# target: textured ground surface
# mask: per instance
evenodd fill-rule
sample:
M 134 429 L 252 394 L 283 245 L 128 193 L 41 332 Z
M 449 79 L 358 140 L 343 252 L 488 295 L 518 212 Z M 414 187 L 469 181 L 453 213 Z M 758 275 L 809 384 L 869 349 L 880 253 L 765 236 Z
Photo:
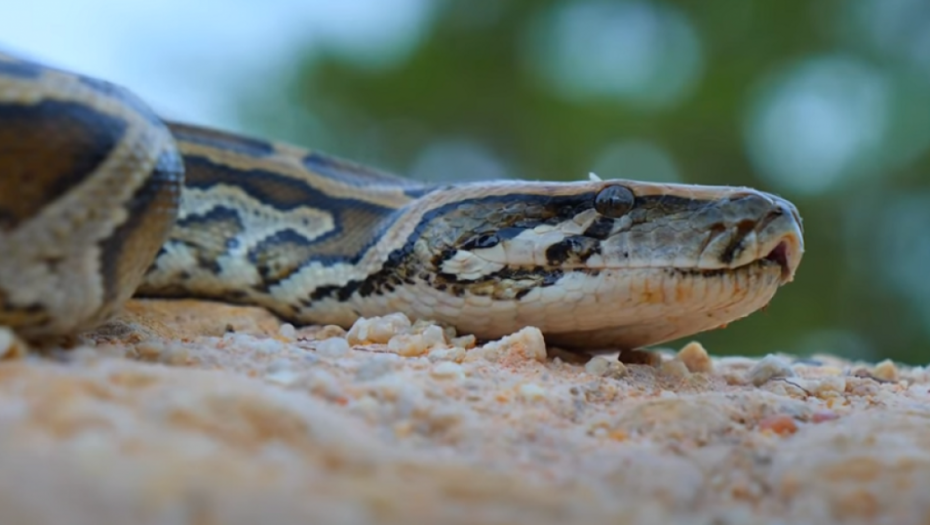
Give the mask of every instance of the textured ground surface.
M 195 302 L 134 302 L 122 319 L 101 329 L 76 350 L 42 357 L 10 357 L 0 365 L 0 523 L 138 524 L 405 523 L 636 523 L 864 523 L 913 524 L 930 522 L 930 379 L 926 370 L 843 362 L 829 358 L 710 359 L 698 344 L 645 364 L 620 365 L 603 358 L 578 362 L 542 345 L 538 333 L 529 329 L 501 343 L 476 348 L 468 338 L 453 339 L 437 327 L 409 326 L 397 317 L 350 331 L 349 340 L 368 342 L 349 348 L 344 332 L 335 328 L 295 330 L 259 310 Z

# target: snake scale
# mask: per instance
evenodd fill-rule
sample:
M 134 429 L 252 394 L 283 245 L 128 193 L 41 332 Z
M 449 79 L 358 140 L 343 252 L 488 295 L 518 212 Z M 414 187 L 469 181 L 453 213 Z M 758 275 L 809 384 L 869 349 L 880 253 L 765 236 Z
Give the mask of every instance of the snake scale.
M 539 328 L 550 344 L 585 351 L 639 348 L 715 328 L 765 307 L 781 285 L 792 281 L 804 251 L 801 220 L 795 205 L 777 196 L 748 188 L 597 179 L 574 182 L 495 181 L 455 184 L 419 183 L 311 150 L 161 119 L 133 93 L 115 84 L 0 53 L 0 323 L 30 341 L 72 335 L 101 325 L 131 297 L 188 297 L 262 306 L 294 325 L 333 324 L 348 328 L 358 319 L 397 312 L 454 326 L 481 339 L 495 339 L 531 325 Z

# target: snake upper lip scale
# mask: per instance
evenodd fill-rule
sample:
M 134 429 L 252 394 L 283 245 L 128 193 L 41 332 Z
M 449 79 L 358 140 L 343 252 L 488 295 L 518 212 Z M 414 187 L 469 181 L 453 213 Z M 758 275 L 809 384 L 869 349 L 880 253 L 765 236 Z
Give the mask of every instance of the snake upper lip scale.
M 293 324 L 335 324 L 347 328 L 358 319 L 398 312 L 451 325 L 480 339 L 495 339 L 531 325 L 539 328 L 552 345 L 591 352 L 643 347 L 708 330 L 746 316 L 768 304 L 780 286 L 792 280 L 804 252 L 801 218 L 793 204 L 777 196 L 747 188 L 597 179 L 568 183 L 517 181 L 424 185 L 315 151 L 161 119 L 130 92 L 112 84 L 0 53 L 0 323 L 33 340 L 74 334 L 102 324 L 131 297 L 192 297 L 260 305 Z

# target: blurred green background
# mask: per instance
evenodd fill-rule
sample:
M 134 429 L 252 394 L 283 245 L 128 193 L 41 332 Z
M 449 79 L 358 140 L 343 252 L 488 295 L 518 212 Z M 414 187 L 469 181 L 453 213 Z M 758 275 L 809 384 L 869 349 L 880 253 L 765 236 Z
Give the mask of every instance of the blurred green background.
M 69 66 L 125 83 L 169 116 L 291 141 L 428 181 L 502 178 L 580 180 L 591 170 L 604 177 L 752 186 L 785 196 L 797 204 L 805 221 L 806 253 L 795 282 L 781 289 L 768 309 L 720 330 L 696 336 L 715 354 L 830 353 L 872 360 L 890 358 L 918 365 L 930 360 L 930 105 L 930 2 L 919 0 L 724 1 L 618 0 L 381 0 L 375 1 L 207 0 L 190 10 L 183 2 L 135 3 L 99 0 L 93 17 L 120 16 L 119 23 L 101 23 L 99 32 L 73 22 L 89 12 L 63 0 L 38 0 L 10 7 L 35 18 L 0 27 L 23 50 L 81 29 L 58 49 L 95 62 L 64 61 Z M 99 35 L 110 35 L 109 43 L 87 48 Z M 59 24 L 50 26 L 47 17 L 64 12 Z M 336 33 L 337 24 L 353 29 Z
M 513 0 L 508 2 L 453 0 L 435 2 L 405 50 L 386 47 L 382 54 L 316 49 L 281 70 L 273 88 L 248 95 L 240 106 L 243 126 L 262 134 L 288 139 L 429 181 L 507 177 L 578 181 L 591 170 L 604 177 L 752 186 L 783 195 L 797 204 L 804 219 L 807 252 L 795 281 L 781 290 L 767 310 L 698 338 L 714 353 L 831 352 L 857 358 L 925 363 L 930 355 L 930 182 L 927 149 L 930 144 L 930 3 L 904 0 L 784 1 Z

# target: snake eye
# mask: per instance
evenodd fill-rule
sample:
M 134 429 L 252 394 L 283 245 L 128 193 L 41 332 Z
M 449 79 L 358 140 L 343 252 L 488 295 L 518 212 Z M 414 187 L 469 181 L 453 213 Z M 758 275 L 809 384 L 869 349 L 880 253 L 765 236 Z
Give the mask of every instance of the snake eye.
M 635 198 L 631 190 L 621 185 L 610 185 L 601 190 L 595 198 L 594 206 L 597 212 L 605 217 L 614 218 L 620 218 L 630 211 L 634 204 Z

